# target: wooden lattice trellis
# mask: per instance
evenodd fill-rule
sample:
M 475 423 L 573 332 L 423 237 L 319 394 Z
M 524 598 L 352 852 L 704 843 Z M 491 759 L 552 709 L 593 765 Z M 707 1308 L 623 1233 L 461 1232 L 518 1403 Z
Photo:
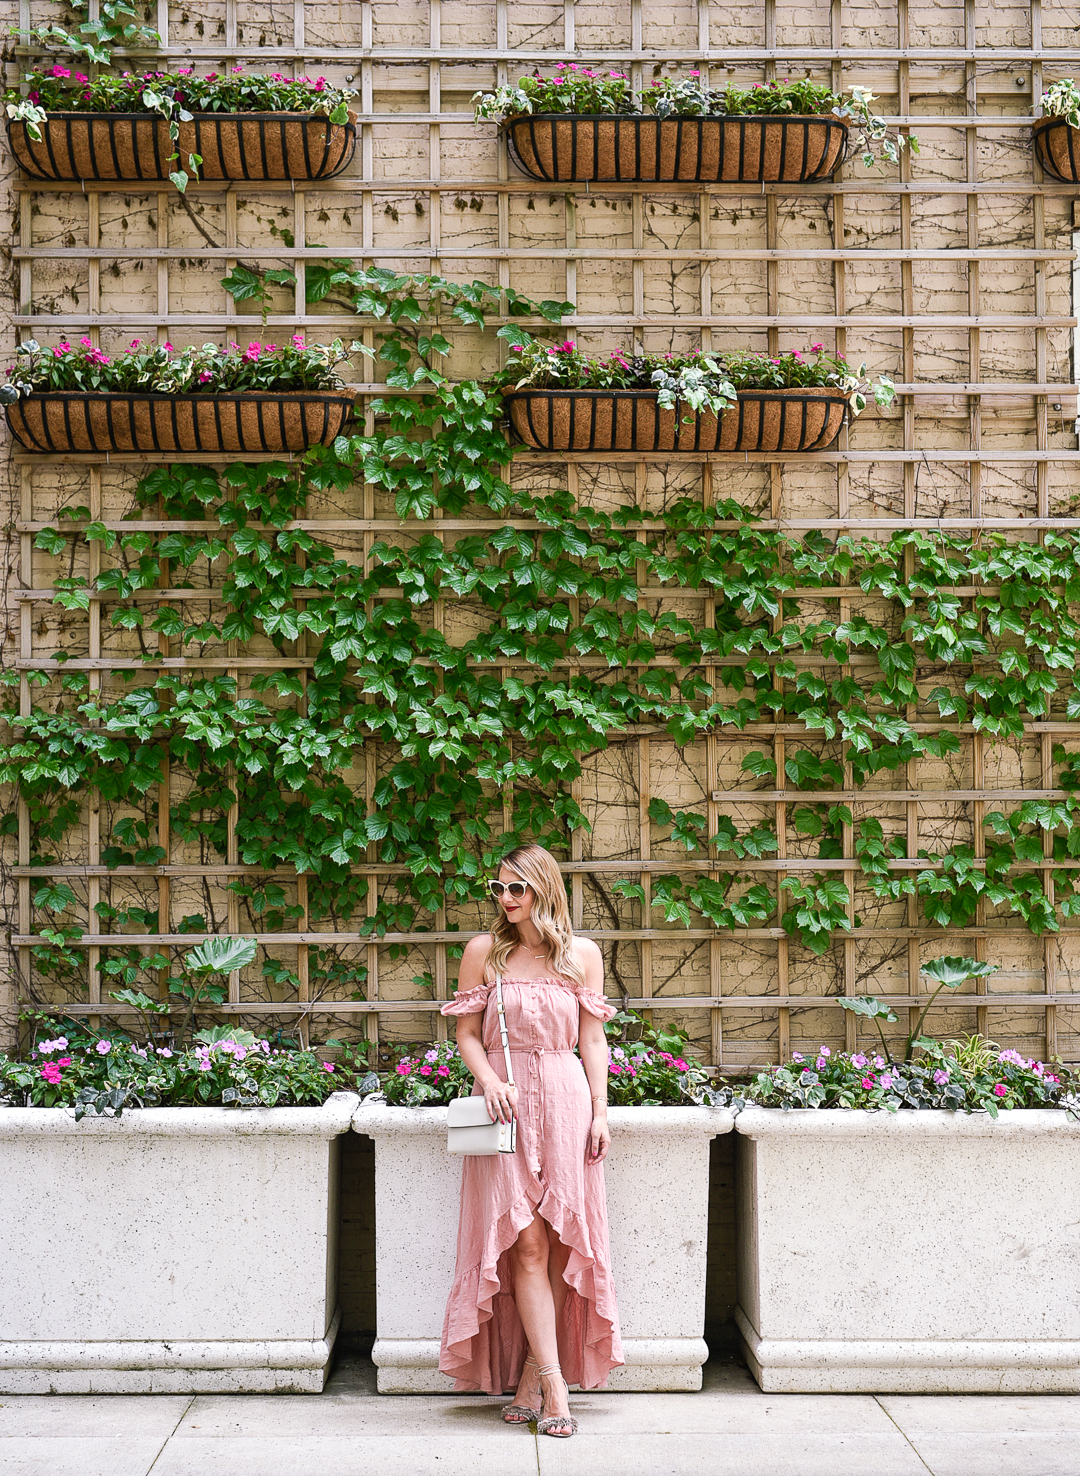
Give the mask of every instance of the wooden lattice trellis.
M 339 309 L 305 306 L 305 263 L 323 256 L 483 279 L 577 302 L 569 331 L 584 345 L 794 347 L 816 331 L 854 359 L 897 374 L 900 410 L 882 419 L 868 414 L 834 451 L 807 456 L 675 455 L 658 464 L 629 454 L 518 457 L 516 479 L 560 478 L 573 495 L 604 502 L 623 490 L 648 509 L 675 484 L 710 501 L 735 496 L 786 530 L 998 529 L 1027 537 L 1074 525 L 1068 498 L 1077 462 L 1070 360 L 1073 187 L 1042 181 L 1027 132 L 1044 85 L 1071 70 L 1073 21 L 1064 6 L 889 3 L 846 16 L 840 0 L 787 9 L 774 0 L 734 7 L 696 0 L 653 8 L 644 0 L 529 5 L 354 0 L 329 23 L 321 6 L 256 12 L 232 0 L 207 15 L 158 0 L 156 22 L 171 59 L 318 69 L 359 87 L 361 143 L 348 176 L 316 185 L 191 186 L 186 205 L 168 190 L 10 181 L 18 202 L 18 335 L 85 332 L 105 346 L 137 334 L 189 341 L 258 327 L 216 284 L 240 259 L 286 262 L 297 277 L 294 299 L 269 315 L 272 330 L 350 333 L 357 320 Z M 855 1018 L 836 1013 L 837 996 L 873 990 L 916 1013 L 920 959 L 945 950 L 994 957 L 1004 970 L 948 1015 L 949 1032 L 974 1027 L 1038 1053 L 1078 1054 L 1072 1005 L 1076 929 L 1037 940 L 979 911 L 973 927 L 947 935 L 920 925 L 914 897 L 842 939 L 824 961 L 798 959 L 779 925 L 738 934 L 651 925 L 650 877 L 658 871 L 720 870 L 720 856 L 686 862 L 652 836 L 650 797 L 705 806 L 711 835 L 722 812 L 774 819 L 780 858 L 739 864 L 775 883 L 805 870 L 844 870 L 859 900 L 851 827 L 844 827 L 844 860 L 813 859 L 787 825 L 797 791 L 748 789 L 738 766 L 749 745 L 771 744 L 778 774 L 803 727 L 782 722 L 717 733 L 681 753 L 662 731 L 637 731 L 586 770 L 576 793 L 595 821 L 592 838 L 576 832 L 569 866 L 575 924 L 602 940 L 631 1004 L 685 1020 L 699 1049 L 721 1067 L 777 1058 L 801 1038 L 854 1042 Z M 493 130 L 473 128 L 468 100 L 473 90 L 569 59 L 619 62 L 640 87 L 659 63 L 694 66 L 709 80 L 745 83 L 809 69 L 836 89 L 868 85 L 923 143 L 919 161 L 903 156 L 898 180 L 846 168 L 837 181 L 811 186 L 541 185 L 510 175 Z M 282 1000 L 233 975 L 227 1013 L 300 1025 L 365 1015 L 369 1034 L 412 1039 L 446 1028 L 434 1011 L 448 992 L 447 946 L 480 919 L 437 915 L 433 931 L 370 937 L 310 928 L 305 878 L 282 875 L 301 911 L 296 930 L 260 934 L 268 949 L 294 955 L 300 988 Z M 109 598 L 94 598 L 84 627 L 58 625 L 35 535 L 67 501 L 85 501 L 91 519 L 120 530 L 121 494 L 146 459 L 30 456 L 16 451 L 20 556 L 16 585 L 23 712 L 30 710 L 29 670 L 56 670 L 51 653 L 65 641 L 96 692 L 112 690 L 122 670 L 193 669 L 244 678 L 271 667 L 310 667 L 302 639 L 287 658 L 240 652 L 181 657 L 163 635 L 156 663 L 119 648 L 101 619 Z M 979 855 L 988 804 L 1054 796 L 1051 745 L 1077 724 L 1029 723 L 1018 746 L 994 745 L 968 725 L 958 766 L 919 760 L 867 787 L 811 796 L 886 817 L 904 833 L 911 868 L 928 834 L 968 833 Z M 226 881 L 242 874 L 232 813 L 225 864 L 196 861 L 168 836 L 173 777 L 167 769 L 158 796 L 162 866 L 105 868 L 99 810 L 85 815 L 83 854 L 57 865 L 30 868 L 28 811 L 19 809 L 17 952 L 24 982 L 31 976 L 32 880 L 50 874 L 84 881 L 90 919 L 106 888 L 155 886 L 162 931 L 144 942 L 188 946 L 171 922 L 195 879 L 207 878 L 221 902 L 220 927 L 257 934 Z M 399 524 L 367 484 L 346 508 L 319 507 L 299 524 L 365 561 L 379 536 L 430 533 L 432 524 Z M 306 944 L 353 948 L 369 969 L 365 999 L 312 998 Z M 650 589 L 639 570 L 640 601 L 714 621 L 714 592 Z M 845 586 L 793 593 L 843 618 L 877 598 Z M 605 880 L 640 877 L 646 906 L 614 915 Z M 91 1015 L 112 1012 L 95 969 L 107 936 L 88 931 Z M 171 589 L 166 568 L 153 602 L 213 602 L 221 588 Z M 380 757 L 368 745 L 356 781 L 373 791 Z M 439 535 L 493 526 L 469 517 L 438 519 Z M 432 972 L 432 999 L 415 997 L 415 959 Z M 358 869 L 390 885 L 396 868 L 374 861 Z M 100 544 L 90 544 L 87 575 L 100 571 Z M 20 25 L 46 18 L 20 0 Z M 459 614 L 441 605 L 433 617 L 441 630 Z

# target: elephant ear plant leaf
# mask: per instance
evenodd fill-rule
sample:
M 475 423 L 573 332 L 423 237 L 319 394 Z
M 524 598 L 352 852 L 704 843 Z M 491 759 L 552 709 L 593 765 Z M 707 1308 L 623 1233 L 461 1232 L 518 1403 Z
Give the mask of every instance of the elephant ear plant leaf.
M 227 991 L 226 986 L 213 982 L 216 976 L 226 975 L 250 964 L 256 956 L 258 943 L 252 938 L 226 936 L 209 938 L 186 953 L 180 963 L 180 977 L 170 979 L 169 992 L 188 1001 L 183 1022 L 177 1034 L 177 1042 L 182 1043 L 186 1037 L 194 1014 L 200 1002 L 222 1003 Z
M 970 978 L 986 977 L 998 971 L 998 965 L 965 957 L 945 956 L 930 961 L 922 967 L 921 973 L 938 984 L 921 1012 L 914 1028 L 906 1038 L 903 1060 L 909 1063 L 915 1049 L 922 1044 L 922 1026 L 938 995 L 944 987 L 954 991 Z M 880 1036 L 883 1050 L 890 1063 L 895 1061 L 881 1027 L 881 1020 L 894 1024 L 898 1020 L 890 1006 L 870 996 L 840 999 L 841 1008 L 873 1020 Z

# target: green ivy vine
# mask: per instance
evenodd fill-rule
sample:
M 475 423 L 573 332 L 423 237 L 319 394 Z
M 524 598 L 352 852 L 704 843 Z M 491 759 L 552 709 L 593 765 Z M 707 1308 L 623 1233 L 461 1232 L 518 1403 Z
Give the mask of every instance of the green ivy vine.
M 151 664 L 161 635 L 190 657 L 224 656 L 227 642 L 273 648 L 282 664 L 243 683 L 193 669 L 137 673 L 121 695 L 95 696 L 84 670 L 30 671 L 34 703 L 27 717 L 9 700 L 0 779 L 18 784 L 30 808 L 33 865 L 50 866 L 92 792 L 114 817 L 102 851 L 106 866 L 159 864 L 157 790 L 167 761 L 176 776 L 168 829 L 210 863 L 225 859 L 230 808 L 244 865 L 306 876 L 311 922 L 355 925 L 367 935 L 430 930 L 437 910 L 479 900 L 500 854 L 529 837 L 565 854 L 571 832 L 588 824 L 571 788 L 587 758 L 646 724 L 685 746 L 710 733 L 779 722 L 801 726 L 803 745 L 788 740 L 782 777 L 764 749 L 745 757 L 743 795 L 785 784 L 806 793 L 787 821 L 826 861 L 841 858 L 848 833 L 865 888 L 883 903 L 914 896 L 927 923 L 965 927 L 984 901 L 1043 933 L 1080 911 L 1071 868 L 1053 870 L 1053 901 L 1026 863 L 1080 859 L 1080 754 L 1054 749 L 1062 797 L 987 813 L 984 858 L 964 844 L 921 854 L 922 868 L 894 869 L 907 850 L 878 820 L 813 796 L 960 751 L 962 724 L 1005 743 L 1020 738 L 1026 723 L 1079 715 L 1080 536 L 1050 532 L 1041 543 L 899 531 L 884 541 L 765 530 L 740 504 L 680 497 L 655 516 L 629 504 L 612 513 L 575 503 L 564 489 L 511 485 L 498 381 L 454 380 L 445 369 L 455 323 L 479 332 L 496 313 L 511 344 L 527 339 L 522 320 L 557 323 L 570 304 L 530 301 L 484 285 L 358 270 L 343 261 L 317 274 L 318 290 L 346 295 L 376 337 L 387 380 L 371 434 L 353 433 L 292 463 L 154 467 L 135 487 L 130 530 L 109 529 L 75 505 L 37 537 L 37 547 L 67 563 L 54 597 L 65 610 L 88 610 L 91 592 L 111 596 L 111 626 L 134 632 Z M 717 868 L 652 876 L 651 903 L 669 922 L 737 929 L 779 923 L 794 940 L 822 954 L 837 934 L 860 926 L 843 871 L 788 874 L 778 892 L 742 863 L 777 855 L 777 835 L 762 821 L 742 830 L 727 816 L 711 836 L 706 814 L 651 801 L 656 835 Z M 431 529 L 377 542 L 365 564 L 342 556 L 322 537 L 298 526 L 309 497 L 344 492 L 369 482 L 402 519 Z M 77 979 L 79 927 L 57 921 L 80 905 L 69 886 L 44 879 L 33 900 L 47 914 L 35 960 L 51 978 Z M 286 929 L 300 912 L 275 880 L 246 877 L 231 886 L 264 932 Z M 885 617 L 810 618 L 795 591 L 840 587 L 879 597 Z M 714 591 L 708 621 L 690 620 L 639 601 L 641 570 L 649 587 Z M 469 639 L 451 640 L 430 617 L 437 600 L 466 601 L 477 616 Z M 158 587 L 165 567 L 171 587 L 223 590 L 193 616 L 180 605 L 136 598 Z M 313 948 L 312 977 L 363 990 L 364 970 Z M 369 804 L 351 772 L 370 743 L 386 754 Z M 99 924 L 157 929 L 157 913 L 100 906 Z M 500 525 L 440 534 L 435 516 L 480 511 Z M 136 952 L 106 954 L 105 967 L 130 985 L 146 961 Z M 105 567 L 92 584 L 75 572 L 81 545 L 98 542 Z M 368 861 L 401 869 L 369 904 Z M 138 526 L 144 508 L 160 520 L 211 526 L 160 533 Z M 286 966 L 268 959 L 263 971 L 275 983 L 297 982 Z M 613 890 L 645 907 L 643 886 L 622 880 Z M 181 931 L 215 930 L 202 913 L 182 920 Z

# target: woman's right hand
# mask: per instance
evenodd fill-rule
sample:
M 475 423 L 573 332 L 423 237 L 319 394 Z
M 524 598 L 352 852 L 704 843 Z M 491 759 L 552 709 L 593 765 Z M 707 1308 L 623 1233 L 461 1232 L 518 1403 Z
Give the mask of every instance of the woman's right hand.
M 484 1086 L 484 1098 L 489 1117 L 492 1121 L 509 1122 L 516 1111 L 517 1089 L 498 1077 Z

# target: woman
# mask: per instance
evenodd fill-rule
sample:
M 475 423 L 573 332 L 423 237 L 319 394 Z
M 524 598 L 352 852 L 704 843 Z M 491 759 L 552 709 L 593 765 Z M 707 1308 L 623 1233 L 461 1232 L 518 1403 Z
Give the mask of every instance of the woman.
M 494 1122 L 518 1116 L 516 1153 L 464 1158 L 456 1270 L 443 1327 L 440 1369 L 456 1378 L 458 1387 L 497 1393 L 516 1385 L 515 1398 L 502 1414 L 509 1424 L 537 1419 L 539 1433 L 566 1438 L 578 1429 L 569 1412 L 567 1381 L 595 1389 L 622 1360 L 617 1308 L 611 1276 L 603 1166 L 611 1141 L 607 1123 L 607 1049 L 603 1023 L 616 1012 L 603 998 L 603 959 L 595 942 L 573 936 L 563 881 L 554 857 L 539 845 L 525 845 L 508 854 L 490 888 L 501 910 L 491 933 L 470 940 L 461 961 L 458 993 L 442 1012 L 458 1016 L 457 1045 Z M 501 975 L 515 1087 L 508 1086 L 499 1030 L 495 984 Z

